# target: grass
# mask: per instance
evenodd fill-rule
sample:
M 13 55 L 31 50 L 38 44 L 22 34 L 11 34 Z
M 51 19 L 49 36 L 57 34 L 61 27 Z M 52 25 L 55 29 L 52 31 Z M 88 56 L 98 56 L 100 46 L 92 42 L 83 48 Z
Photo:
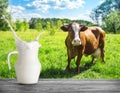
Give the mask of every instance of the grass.
M 80 73 L 77 75 L 74 74 L 75 68 L 76 66 L 74 60 L 72 60 L 71 65 L 71 70 L 70 72 L 64 71 L 66 67 L 67 63 L 67 56 L 66 47 L 64 43 L 67 33 L 63 32 L 56 32 L 54 36 L 50 36 L 49 33 L 46 33 L 42 34 L 39 41 L 42 45 L 39 50 L 39 59 L 42 65 L 42 71 L 40 77 L 41 78 L 70 78 L 89 79 L 119 79 L 120 77 L 120 54 L 120 34 L 107 34 L 106 40 L 105 51 L 105 59 L 106 63 L 104 65 L 99 59 L 95 61 L 95 64 L 91 64 L 90 61 L 91 61 L 91 57 L 89 56 L 83 56 L 81 61 L 80 68 Z M 15 50 L 16 48 L 16 47 L 13 35 L 10 31 L 4 32 L 1 31 L 0 34 L 0 78 L 16 78 L 16 76 L 14 68 L 14 64 L 15 64 L 17 59 L 17 55 L 12 55 L 11 58 L 11 62 L 12 68 L 9 72 L 7 62 L 7 56 L 9 52 Z M 38 32 L 34 31 L 29 32 L 29 31 L 27 32 L 17 32 L 17 35 L 22 39 L 26 41 L 30 41 L 35 39 L 35 38 L 38 34 Z

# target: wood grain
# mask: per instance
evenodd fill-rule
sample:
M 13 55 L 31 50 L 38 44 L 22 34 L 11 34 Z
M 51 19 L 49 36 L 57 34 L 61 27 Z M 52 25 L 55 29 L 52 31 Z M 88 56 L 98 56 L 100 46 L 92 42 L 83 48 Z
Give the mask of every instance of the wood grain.
M 30 85 L 26 85 L 18 84 L 16 80 L 14 79 L 0 79 L 0 93 L 120 93 L 120 80 L 82 80 L 76 79 L 78 80 L 70 79 L 40 79 L 38 83 L 36 84 Z

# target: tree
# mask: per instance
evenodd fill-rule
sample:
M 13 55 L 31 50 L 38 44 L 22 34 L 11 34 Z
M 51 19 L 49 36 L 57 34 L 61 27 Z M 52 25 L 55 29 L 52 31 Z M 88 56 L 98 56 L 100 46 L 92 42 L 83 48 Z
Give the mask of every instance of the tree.
M 41 31 L 43 28 L 42 29 L 42 24 L 40 23 L 36 23 L 35 28 L 37 31 Z
M 3 15 L 6 15 L 10 20 L 10 16 L 6 11 L 6 10 L 8 6 L 8 0 L 0 0 L 0 30 L 4 30 L 5 31 L 9 29 L 8 25 L 4 19 L 1 19 Z
M 91 12 L 90 17 L 94 22 L 95 24 L 99 24 L 99 14 L 100 14 L 98 10 L 96 9 L 95 9 Z
M 29 29 L 29 24 L 25 19 L 22 23 L 23 29 L 23 31 L 25 31 Z
M 106 30 L 113 33 L 119 33 L 120 29 L 120 12 L 112 11 L 114 12 L 112 12 L 104 19 L 105 25 Z
M 29 25 L 31 29 L 35 29 L 35 25 L 37 22 L 37 18 L 31 18 L 30 22 L 29 20 Z
M 57 27 L 59 31 L 60 29 L 60 28 L 62 25 L 62 20 L 58 20 L 57 23 Z
M 49 21 L 48 21 L 46 25 L 46 30 L 50 31 L 51 27 L 51 25 Z
M 16 23 L 16 31 L 21 31 L 21 24 L 20 20 L 16 20 L 15 25 Z
M 114 4 L 114 6 L 115 10 L 120 11 L 120 0 L 113 0 Z
M 97 24 L 100 19 L 98 18 L 101 18 L 101 20 L 105 20 L 103 19 L 114 10 L 116 11 L 120 11 L 120 0 L 105 0 L 104 2 L 97 7 L 91 12 L 90 16 L 93 20 L 94 21 L 95 21 Z M 96 22 L 96 21 L 97 21 L 98 22 Z
M 16 31 L 25 31 L 29 29 L 29 23 L 25 20 L 21 22 L 22 21 L 18 20 L 14 23 L 16 24 Z

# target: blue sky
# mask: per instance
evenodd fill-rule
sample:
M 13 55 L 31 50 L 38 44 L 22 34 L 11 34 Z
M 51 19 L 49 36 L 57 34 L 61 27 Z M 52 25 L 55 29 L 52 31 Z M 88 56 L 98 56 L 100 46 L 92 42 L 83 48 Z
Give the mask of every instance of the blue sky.
M 9 6 L 7 10 L 12 16 L 14 20 L 19 19 L 24 19 L 24 18 L 28 20 L 32 17 L 33 17 L 40 18 L 38 17 L 45 18 L 60 18 L 77 19 L 81 19 L 91 21 L 91 18 L 90 20 L 89 15 L 92 9 L 93 9 L 102 3 L 105 0 L 9 0 Z

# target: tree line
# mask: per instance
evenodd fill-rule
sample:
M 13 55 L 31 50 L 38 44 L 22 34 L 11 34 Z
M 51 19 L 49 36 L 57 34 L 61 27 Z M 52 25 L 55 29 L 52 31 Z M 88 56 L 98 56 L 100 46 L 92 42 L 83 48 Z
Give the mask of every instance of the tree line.
M 39 26 L 44 29 L 48 29 L 49 31 L 49 28 L 57 28 L 64 24 L 64 23 L 77 22 L 87 25 L 92 25 L 94 24 L 88 21 L 80 20 L 73 20 L 67 19 L 53 18 L 31 18 L 30 22 L 29 20 L 30 27 L 31 29 L 35 29 L 38 24 L 42 26 Z
M 30 29 L 36 29 L 38 31 L 43 31 L 41 30 L 49 31 L 51 35 L 52 34 L 56 33 L 55 32 L 55 31 L 59 31 L 60 30 L 60 26 L 64 24 L 65 23 L 69 23 L 73 21 L 77 22 L 90 26 L 94 25 L 98 25 L 102 27 L 103 29 L 109 33 L 120 33 L 120 0 L 106 0 L 98 6 L 92 10 L 91 14 L 90 15 L 91 18 L 94 22 L 94 24 L 90 22 L 82 20 L 73 20 L 67 19 L 51 18 L 32 18 L 28 21 L 24 20 L 22 21 L 18 20 L 14 21 L 16 22 L 12 21 L 11 15 L 6 12 L 6 10 L 8 6 L 8 0 L 0 0 L 0 31 L 5 31 L 9 30 L 9 27 L 8 27 L 6 22 L 2 19 L 1 18 L 3 14 L 7 15 L 10 21 L 11 20 L 12 25 L 16 31 L 26 31 Z
M 15 30 L 18 31 L 26 31 L 30 29 L 36 29 L 38 31 L 42 31 L 42 30 L 47 31 L 51 34 L 49 35 L 54 35 L 56 31 L 60 31 L 60 27 L 65 23 L 69 23 L 73 21 L 76 22 L 78 22 L 82 24 L 90 26 L 94 24 L 88 21 L 80 20 L 73 20 L 67 19 L 53 18 L 31 18 L 28 23 L 26 20 L 22 21 L 18 20 L 15 22 L 11 22 L 14 24 L 12 24 Z

